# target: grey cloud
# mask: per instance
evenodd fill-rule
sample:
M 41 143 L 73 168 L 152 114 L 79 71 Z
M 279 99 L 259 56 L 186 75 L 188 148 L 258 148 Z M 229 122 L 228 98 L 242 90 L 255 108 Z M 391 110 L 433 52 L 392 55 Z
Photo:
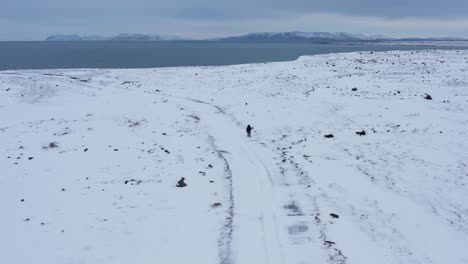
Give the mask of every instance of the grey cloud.
M 17 0 L 3 3 L 0 12 L 1 17 L 41 17 L 48 20 L 52 16 L 60 17 L 65 16 L 79 17 L 96 16 L 110 17 L 144 15 L 142 16 L 170 16 L 182 18 L 191 18 L 204 19 L 223 18 L 264 17 L 278 15 L 289 15 L 309 13 L 335 13 L 347 15 L 373 16 L 389 18 L 414 17 L 466 18 L 468 13 L 468 1 L 464 0 L 338 0 L 245 0 L 230 1 L 210 0 L 173 0 L 169 1 L 153 0 L 72 0 Z
M 121 32 L 152 33 L 172 33 L 188 31 L 201 36 L 222 33 L 276 30 L 307 30 L 328 31 L 333 28 L 342 31 L 353 31 L 357 33 L 368 33 L 349 26 L 353 18 L 366 17 L 392 21 L 409 19 L 418 20 L 436 20 L 445 21 L 468 20 L 468 0 L 462 0 L 315 0 L 233 0 L 229 1 L 215 0 L 172 0 L 168 1 L 156 0 L 3 0 L 0 10 L 0 40 L 13 35 L 15 31 L 22 32 L 19 38 L 23 39 L 28 33 L 34 38 L 43 38 L 45 34 L 66 33 L 112 34 Z M 334 17 L 336 24 L 340 24 L 340 16 L 344 17 L 340 25 L 328 26 L 317 20 L 309 19 L 307 23 L 295 23 L 298 17 L 318 17 L 324 15 Z M 467 35 L 465 30 L 452 30 L 449 25 L 446 31 Z M 386 31 L 376 32 L 384 34 L 391 31 L 389 26 Z M 281 25 L 269 22 L 282 21 Z M 320 28 L 312 27 L 319 24 L 324 26 Z M 278 26 L 272 29 L 269 24 Z M 216 32 L 212 31 L 213 26 L 217 28 Z M 370 28 L 363 25 L 363 29 Z

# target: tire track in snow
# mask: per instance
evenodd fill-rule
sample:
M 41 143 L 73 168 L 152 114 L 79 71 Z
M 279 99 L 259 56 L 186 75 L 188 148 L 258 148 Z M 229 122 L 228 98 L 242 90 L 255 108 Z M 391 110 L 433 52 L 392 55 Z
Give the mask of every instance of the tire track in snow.
M 231 248 L 233 231 L 234 219 L 234 196 L 233 191 L 232 172 L 229 164 L 226 158 L 223 153 L 218 147 L 215 143 L 215 138 L 211 135 L 209 135 L 209 141 L 211 146 L 214 150 L 219 158 L 223 161 L 224 165 L 225 178 L 227 179 L 227 182 L 229 202 L 227 213 L 223 229 L 220 234 L 218 241 L 219 255 L 221 264 L 228 264 L 232 263 L 231 254 Z
M 293 193 L 289 193 L 291 197 L 299 197 L 293 200 L 284 208 L 290 210 L 289 217 L 306 217 L 305 219 L 292 227 L 301 227 L 304 223 L 306 226 L 315 225 L 318 233 L 317 236 L 325 245 L 329 245 L 324 248 L 327 256 L 327 262 L 333 264 L 347 264 L 347 258 L 336 244 L 327 243 L 328 239 L 327 225 L 325 220 L 323 220 L 319 203 L 319 199 L 329 199 L 327 194 L 322 190 L 318 184 L 312 177 L 307 170 L 303 169 L 299 162 L 297 162 L 297 157 L 291 154 L 292 147 L 306 142 L 306 137 L 296 141 L 287 140 L 287 136 L 283 136 L 275 141 L 279 143 L 277 147 L 272 149 L 272 152 L 276 152 L 279 156 L 280 161 L 277 165 L 281 175 L 287 178 L 293 176 L 297 181 L 301 188 L 296 188 Z M 314 219 L 308 219 L 308 216 L 312 216 Z M 284 184 L 289 186 L 289 182 Z M 311 193 L 317 193 L 315 196 Z M 303 203 L 308 204 L 305 207 Z M 315 192 L 311 191 L 315 188 Z

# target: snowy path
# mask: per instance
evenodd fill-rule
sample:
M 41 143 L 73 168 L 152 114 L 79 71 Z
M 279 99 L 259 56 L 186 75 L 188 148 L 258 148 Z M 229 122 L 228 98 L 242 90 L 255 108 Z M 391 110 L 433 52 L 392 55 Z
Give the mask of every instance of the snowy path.
M 226 161 L 230 176 L 229 181 L 232 181 L 233 205 L 233 219 L 232 242 L 227 250 L 232 251 L 232 254 L 225 251 L 222 255 L 227 257 L 222 259 L 222 263 L 255 263 L 276 264 L 285 263 L 283 249 L 279 235 L 279 230 L 275 192 L 275 188 L 269 171 L 255 151 L 255 144 L 252 140 L 242 133 L 244 127 L 237 122 L 233 121 L 231 116 L 226 115 L 220 108 L 198 100 L 187 100 L 192 103 L 186 107 L 195 110 L 201 118 L 201 122 L 205 127 L 213 141 L 212 143 Z

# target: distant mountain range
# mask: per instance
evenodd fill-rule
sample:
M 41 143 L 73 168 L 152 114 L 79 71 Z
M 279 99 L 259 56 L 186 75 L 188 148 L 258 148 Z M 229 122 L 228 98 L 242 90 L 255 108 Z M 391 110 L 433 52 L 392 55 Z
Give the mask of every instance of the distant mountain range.
M 458 38 L 453 38 L 449 37 L 445 38 L 392 38 L 380 35 L 371 36 L 360 34 L 352 34 L 341 32 L 336 33 L 324 32 L 305 32 L 295 31 L 293 32 L 289 32 L 273 33 L 269 32 L 257 33 L 250 33 L 245 35 L 211 39 L 207 39 L 203 41 L 236 42 L 302 42 L 319 43 L 342 42 L 371 42 L 394 41 L 462 41 L 468 39 Z M 48 37 L 45 41 L 164 41 L 187 40 L 191 40 L 188 39 L 170 35 L 157 35 L 135 34 L 119 34 L 119 35 L 108 37 L 93 35 L 82 36 L 78 35 L 53 35 Z
M 120 34 L 115 36 L 105 37 L 97 35 L 89 35 L 83 36 L 72 34 L 74 35 L 64 35 L 58 34 L 60 35 L 53 35 L 46 38 L 46 41 L 164 41 L 177 40 L 181 40 L 182 38 L 176 36 L 166 35 L 157 35 L 135 34 Z
M 292 42 L 320 42 L 324 41 L 326 42 L 331 41 L 335 42 L 340 41 L 368 41 L 387 40 L 392 39 L 384 36 L 369 36 L 361 34 L 352 34 L 341 32 L 337 33 L 323 32 L 295 32 L 289 32 L 273 33 L 269 32 L 257 33 L 251 33 L 244 35 L 240 36 L 236 36 L 217 39 L 223 41 L 264 41 L 279 42 L 283 41 Z

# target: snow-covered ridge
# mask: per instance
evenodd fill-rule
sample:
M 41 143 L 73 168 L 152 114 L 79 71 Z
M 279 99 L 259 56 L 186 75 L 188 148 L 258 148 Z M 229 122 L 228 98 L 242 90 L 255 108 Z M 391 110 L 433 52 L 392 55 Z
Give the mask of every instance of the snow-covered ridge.
M 254 263 L 258 264 L 323 263 L 359 264 L 392 263 L 467 263 L 468 222 L 468 51 L 429 51 L 363 52 L 302 57 L 298 61 L 214 67 L 190 67 L 120 70 L 93 69 L 71 70 L 0 71 L 0 206 L 1 210 L 0 263 L 97 263 L 101 264 L 154 263 Z M 251 139 L 245 135 L 248 123 L 254 127 Z

